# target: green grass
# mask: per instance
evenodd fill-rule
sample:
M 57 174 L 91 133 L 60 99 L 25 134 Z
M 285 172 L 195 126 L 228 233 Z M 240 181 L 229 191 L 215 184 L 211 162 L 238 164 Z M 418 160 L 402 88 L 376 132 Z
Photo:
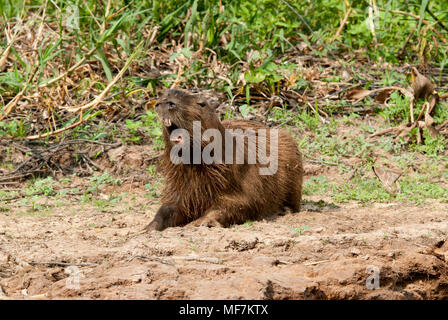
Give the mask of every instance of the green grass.
M 121 179 L 112 177 L 107 171 L 102 174 L 95 174 L 90 177 L 90 181 L 91 187 L 87 190 L 90 192 L 96 192 L 100 190 L 106 186 L 107 185 L 118 185 L 122 183 Z
M 303 187 L 303 196 L 329 196 L 335 202 L 357 201 L 363 203 L 375 202 L 404 201 L 421 203 L 429 199 L 435 199 L 447 203 L 448 187 L 448 156 L 446 148 L 447 142 L 444 138 L 432 138 L 428 135 L 424 134 L 427 143 L 423 145 L 412 144 L 407 146 L 401 142 L 393 142 L 393 138 L 386 136 L 381 137 L 378 142 L 371 142 L 359 132 L 363 131 L 358 117 L 349 116 L 336 119 L 331 123 L 323 125 L 311 131 L 304 131 L 307 135 L 298 140 L 305 158 L 321 161 L 321 165 L 332 172 L 331 178 L 325 174 L 312 176 L 305 181 Z M 392 165 L 402 170 L 403 174 L 399 181 L 401 192 L 394 195 L 389 194 L 373 174 L 371 169 L 373 165 L 378 166 L 388 166 Z M 343 126 L 353 127 L 344 134 L 336 134 L 337 129 Z M 347 159 L 357 159 L 355 163 Z
M 305 226 L 301 226 L 291 229 L 291 233 L 292 233 L 297 236 L 301 236 L 302 235 L 304 231 L 309 230 L 309 226 L 303 225 Z
M 401 191 L 394 196 L 386 191 L 378 180 L 373 178 L 356 178 L 348 182 L 338 181 L 330 181 L 327 177 L 323 176 L 313 177 L 304 182 L 303 193 L 306 200 L 306 196 L 329 196 L 334 202 L 339 203 L 350 201 L 355 201 L 363 203 L 398 201 L 411 202 L 418 204 L 423 203 L 430 199 L 448 203 L 448 188 L 446 184 L 444 185 L 436 182 L 423 175 L 417 175 L 413 176 L 407 176 L 399 180 Z
M 392 93 L 387 106 L 380 109 L 371 97 L 363 101 L 375 111 L 367 118 L 356 113 L 340 116 L 342 110 L 353 108 L 343 97 L 303 103 L 299 97 L 315 97 L 319 80 L 329 86 L 345 81 L 339 68 L 324 68 L 319 58 L 329 59 L 331 64 L 343 66 L 353 77 L 352 83 L 369 89 L 391 85 L 407 87 L 410 83 L 402 67 L 406 64 L 439 67 L 440 74 L 432 75 L 431 80 L 440 86 L 448 64 L 448 47 L 443 43 L 448 34 L 429 13 L 427 8 L 447 26 L 448 14 L 443 1 L 404 1 L 377 0 L 378 14 L 371 18 L 368 12 L 369 1 L 303 0 L 289 1 L 311 28 L 311 32 L 290 8 L 279 0 L 223 0 L 221 8 L 218 0 L 110 0 L 110 8 L 106 9 L 108 1 L 79 1 L 7 0 L 0 3 L 0 53 L 8 47 L 7 24 L 16 32 L 24 31 L 10 49 L 7 68 L 0 70 L 0 116 L 5 113 L 7 104 L 25 87 L 24 97 L 9 116 L 0 121 L 0 139 L 23 139 L 30 135 L 49 132 L 75 124 L 82 118 L 89 120 L 77 127 L 38 142 L 56 142 L 77 138 L 108 142 L 120 140 L 125 144 L 151 145 L 156 152 L 163 148 L 162 128 L 153 109 L 155 94 L 177 82 L 178 87 L 209 89 L 223 92 L 229 101 L 235 98 L 235 110 L 227 109 L 223 118 L 257 115 L 261 104 L 254 97 L 266 96 L 267 120 L 293 130 L 305 158 L 345 178 L 353 172 L 350 180 L 330 179 L 323 174 L 308 179 L 304 185 L 304 195 L 330 195 L 337 203 L 352 200 L 363 202 L 398 200 L 420 202 L 427 198 L 446 201 L 447 141 L 441 137 L 434 138 L 423 130 L 424 144 L 417 144 L 416 131 L 411 132 L 409 141 L 395 141 L 389 136 L 383 136 L 372 142 L 368 136 L 378 130 L 377 115 L 385 119 L 382 128 L 409 122 L 409 99 L 396 92 Z M 68 188 L 71 179 L 66 177 L 59 181 L 49 178 L 30 180 L 22 192 L 0 192 L 1 199 L 24 193 L 30 206 L 40 211 L 36 196 L 62 197 L 83 192 L 85 201 L 95 201 L 100 209 L 106 207 L 105 200 L 96 199 L 99 191 L 107 185 L 118 185 L 123 182 L 106 172 L 92 175 L 87 189 Z M 371 176 L 371 166 L 376 163 L 394 164 L 405 172 L 400 182 L 403 191 L 394 198 L 383 189 L 379 181 Z M 85 105 L 102 92 L 135 52 L 131 66 L 109 92 L 105 103 L 94 109 L 73 113 L 66 108 Z M 152 163 L 146 169 L 153 181 L 145 186 L 148 198 L 159 198 L 162 183 Z M 448 120 L 448 104 L 445 99 L 436 106 L 433 117 L 436 125 Z M 6 146 L 4 156 L 0 155 L 0 168 L 13 171 L 12 146 Z M 79 12 L 79 29 L 71 29 L 66 24 L 72 4 L 77 4 Z M 27 32 L 34 37 L 42 22 L 54 31 L 45 30 L 34 49 L 23 35 Z M 49 86 L 45 85 L 85 58 L 86 70 L 81 68 Z M 287 91 L 294 94 L 290 100 L 270 105 L 270 99 Z M 349 9 L 351 13 L 339 37 L 334 38 L 342 19 Z M 416 101 L 414 117 L 418 115 L 424 101 Z M 375 26 L 374 36 L 366 21 L 372 18 Z M 108 202 L 119 202 L 122 195 L 112 195 Z M 298 56 L 310 56 L 309 62 L 298 61 Z M 161 75 L 151 75 L 151 67 L 161 71 Z M 398 11 L 421 16 L 418 20 Z M 351 166 L 348 159 L 358 159 L 356 166 Z M 136 52 L 137 45 L 142 41 L 144 49 Z M 304 53 L 297 51 L 304 44 L 308 45 Z M 325 124 L 319 111 L 328 114 Z M 423 17 L 432 27 L 422 22 Z M 391 67 L 383 66 L 386 61 Z

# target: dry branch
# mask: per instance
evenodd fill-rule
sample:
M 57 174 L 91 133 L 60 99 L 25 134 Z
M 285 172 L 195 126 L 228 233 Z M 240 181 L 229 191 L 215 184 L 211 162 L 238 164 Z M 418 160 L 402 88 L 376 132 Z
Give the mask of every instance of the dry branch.
M 346 13 L 342 21 L 341 22 L 340 26 L 337 31 L 336 33 L 330 42 L 330 43 L 332 42 L 339 37 L 342 32 L 344 27 L 347 23 L 349 17 L 352 12 L 352 8 L 349 8 L 349 9 Z
M 25 138 L 27 140 L 35 140 L 52 136 L 59 134 L 63 132 L 74 128 L 93 118 L 96 114 L 92 115 L 87 118 L 82 118 L 82 113 L 84 110 L 94 108 L 101 104 L 111 89 L 118 81 L 123 75 L 130 65 L 133 60 L 139 52 L 139 50 L 144 42 L 142 40 L 137 46 L 134 52 L 130 57 L 124 66 L 120 71 L 104 90 L 94 100 L 87 104 L 83 106 L 75 108 L 69 108 L 68 110 L 72 112 L 81 112 L 79 121 L 68 126 L 60 129 L 43 134 L 32 135 Z
M 19 101 L 22 97 L 27 88 L 29 83 L 31 82 L 38 70 L 36 66 L 32 74 L 27 81 L 20 92 L 5 106 L 4 113 L 0 115 L 0 121 L 6 118 L 12 111 L 15 108 Z
M 101 93 L 101 94 L 97 96 L 94 100 L 87 104 L 81 107 L 73 108 L 68 108 L 69 111 L 74 112 L 82 111 L 88 109 L 97 107 L 105 98 L 108 93 L 123 75 L 130 65 L 131 63 L 139 52 L 139 50 L 143 44 L 142 40 L 137 46 L 134 52 L 130 57 L 124 66 L 120 71 L 115 77 Z
M 87 267 L 94 267 L 99 265 L 95 263 L 75 263 L 57 262 L 58 261 L 50 262 L 38 262 L 32 261 L 27 264 L 34 265 L 46 265 L 50 267 L 53 266 L 60 266 L 64 267 L 68 266 Z

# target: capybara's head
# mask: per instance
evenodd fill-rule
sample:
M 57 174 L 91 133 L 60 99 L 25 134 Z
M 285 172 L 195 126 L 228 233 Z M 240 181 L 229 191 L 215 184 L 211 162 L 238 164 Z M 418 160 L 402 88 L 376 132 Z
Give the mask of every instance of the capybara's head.
M 156 103 L 155 109 L 160 120 L 163 126 L 164 136 L 168 138 L 166 142 L 172 145 L 183 143 L 182 135 L 172 134 L 177 129 L 183 129 L 187 131 L 192 138 L 193 136 L 193 125 L 194 121 L 199 121 L 201 125 L 201 135 L 204 130 L 212 128 L 216 129 L 220 129 L 220 122 L 211 105 L 199 95 L 194 95 L 184 91 L 175 89 L 171 89 L 164 92 L 164 93 Z

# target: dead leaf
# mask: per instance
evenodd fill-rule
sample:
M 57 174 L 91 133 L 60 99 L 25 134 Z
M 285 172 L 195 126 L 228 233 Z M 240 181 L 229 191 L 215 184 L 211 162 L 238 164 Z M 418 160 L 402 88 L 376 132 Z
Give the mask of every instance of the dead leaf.
M 429 113 L 425 113 L 425 121 L 424 123 L 427 130 L 431 137 L 435 137 L 439 136 L 440 133 L 439 132 L 433 125 L 434 125 L 434 120 L 430 115 Z
M 388 100 L 392 92 L 396 90 L 392 89 L 388 89 L 386 88 L 378 94 L 374 99 L 382 104 L 383 104 Z
M 397 182 L 400 177 L 403 174 L 400 172 L 393 171 L 379 168 L 375 168 L 375 166 L 371 166 L 374 173 L 378 178 L 382 184 L 385 190 L 394 195 L 397 193 L 401 192 L 401 188 L 399 184 Z
M 430 103 L 428 113 L 431 114 L 436 104 L 438 103 L 440 98 L 438 94 L 436 92 L 434 95 L 433 93 Z
M 360 88 L 354 88 L 346 91 L 345 98 L 348 100 L 359 100 L 363 99 L 368 96 L 372 93 L 372 91 Z
M 342 74 L 341 75 L 341 79 L 347 82 L 351 80 L 352 78 L 351 74 L 346 70 L 343 70 Z
M 152 67 L 148 70 L 147 75 L 147 77 L 150 79 L 157 79 L 161 77 L 161 73 L 160 72 L 157 68 Z
M 440 135 L 440 132 L 434 126 L 434 120 L 431 115 L 431 113 L 434 109 L 435 106 L 438 101 L 438 95 L 434 94 L 431 100 L 431 103 L 426 101 L 423 105 L 419 115 L 417 119 L 418 125 L 420 129 L 427 129 L 427 130 L 431 137 L 436 137 Z M 425 120 L 423 121 L 419 121 L 423 114 L 424 111 Z M 420 145 L 421 141 L 421 137 L 418 136 L 418 142 Z
M 309 46 L 304 42 L 303 41 L 299 43 L 296 46 L 296 47 L 300 52 L 304 53 L 308 53 L 310 50 Z
M 448 119 L 444 121 L 438 128 L 439 131 L 447 131 L 447 135 L 448 133 Z
M 412 98 L 413 94 L 409 91 L 400 87 L 392 86 L 381 88 L 372 90 L 368 90 L 361 88 L 353 88 L 347 91 L 345 95 L 345 99 L 350 100 L 356 100 L 355 103 L 356 103 L 365 98 L 373 94 L 377 94 L 374 99 L 380 103 L 384 104 L 389 97 L 391 93 L 397 90 L 405 96 Z
M 415 99 L 423 98 L 427 98 L 428 96 L 432 95 L 434 90 L 434 86 L 428 78 L 419 73 L 419 72 L 414 66 L 412 69 L 413 81 L 413 85 L 414 95 Z

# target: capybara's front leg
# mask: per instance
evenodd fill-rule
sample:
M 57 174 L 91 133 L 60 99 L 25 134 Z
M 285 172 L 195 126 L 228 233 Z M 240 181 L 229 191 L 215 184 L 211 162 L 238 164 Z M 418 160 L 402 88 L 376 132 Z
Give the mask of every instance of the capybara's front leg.
M 178 208 L 172 205 L 162 205 L 157 212 L 152 222 L 147 226 L 146 225 L 145 231 L 149 231 L 154 230 L 161 231 L 169 227 L 181 226 L 187 223 L 184 218 L 182 214 L 180 214 Z

